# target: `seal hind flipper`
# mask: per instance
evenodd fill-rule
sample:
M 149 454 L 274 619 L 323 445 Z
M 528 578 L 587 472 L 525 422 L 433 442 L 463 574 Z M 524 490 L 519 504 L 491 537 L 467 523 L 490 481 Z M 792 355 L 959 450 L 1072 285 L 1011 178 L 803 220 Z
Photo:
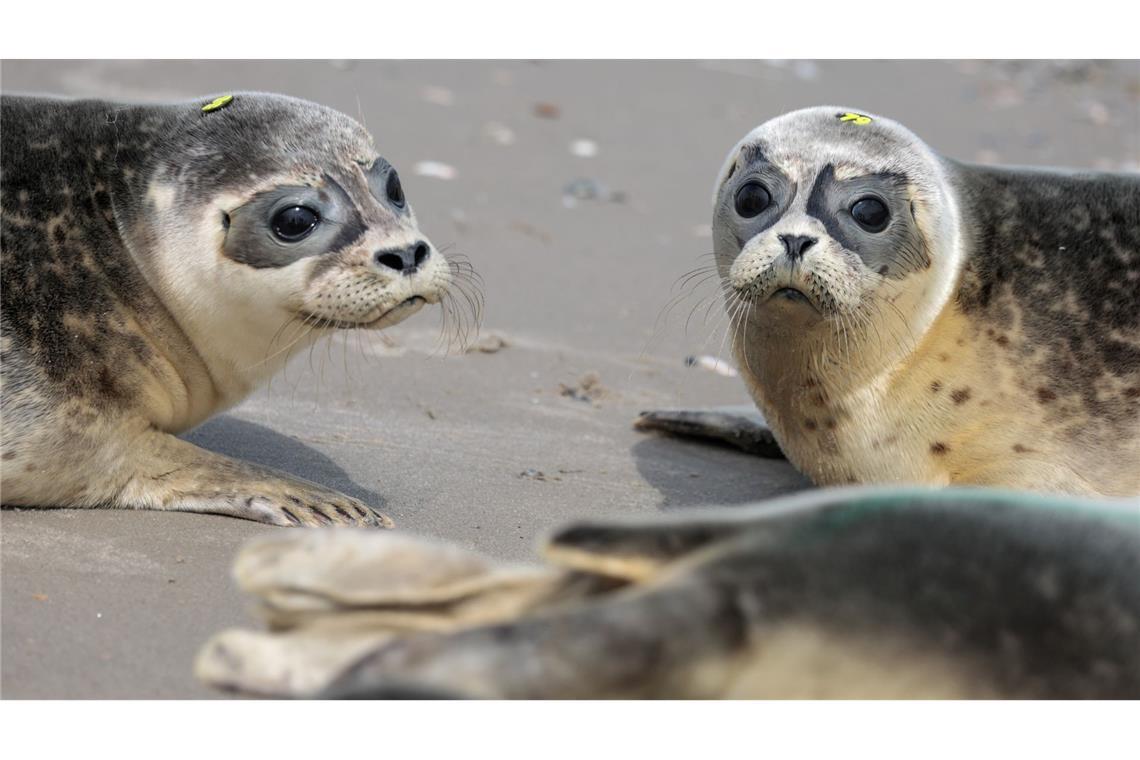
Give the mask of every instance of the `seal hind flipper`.
M 323 698 L 354 698 L 409 684 L 432 692 L 461 693 L 474 697 L 528 699 L 635 698 L 683 692 L 690 697 L 713 696 L 722 682 L 731 678 L 732 656 L 747 633 L 730 594 L 718 593 L 703 584 L 678 584 L 667 587 L 609 595 L 599 601 L 504 623 L 445 634 L 424 633 L 386 643 L 355 662 L 315 696 Z
M 654 410 L 642 412 L 634 424 L 635 429 L 642 431 L 658 431 L 678 436 L 703 439 L 726 443 L 748 453 L 767 458 L 786 458 L 763 417 L 754 409 L 738 406 L 699 410 Z
M 380 628 L 397 631 L 448 629 L 506 618 L 551 597 L 556 597 L 569 590 L 564 571 L 538 567 L 507 567 L 466 549 L 421 538 L 376 531 L 293 531 L 269 535 L 252 541 L 239 554 L 232 573 L 241 590 L 259 597 L 261 617 L 274 629 L 308 626 L 347 614 L 375 629 Z
M 594 522 L 576 522 L 554 532 L 543 544 L 541 554 L 547 560 L 559 566 L 607 577 L 637 582 L 649 579 L 673 561 L 700 548 L 732 536 L 741 529 L 741 521 L 734 516 L 724 520 L 667 519 L 650 522 L 642 520 Z

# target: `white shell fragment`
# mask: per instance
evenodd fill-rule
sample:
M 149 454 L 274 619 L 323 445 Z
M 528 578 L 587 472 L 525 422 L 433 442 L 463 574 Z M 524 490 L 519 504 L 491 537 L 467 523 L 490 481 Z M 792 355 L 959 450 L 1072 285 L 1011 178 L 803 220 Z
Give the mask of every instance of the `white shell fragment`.
M 574 156 L 586 158 L 597 156 L 599 150 L 597 142 L 587 139 L 576 139 L 570 145 L 570 151 Z
M 458 173 L 456 169 L 450 165 L 442 162 L 430 160 L 417 162 L 413 168 L 414 173 L 420 176 L 435 178 L 447 181 L 455 179 Z
M 484 125 L 483 132 L 485 136 L 493 142 L 504 147 L 512 145 L 516 139 L 514 131 L 506 125 L 499 122 L 489 122 Z
M 699 356 L 690 356 L 685 358 L 685 365 L 689 367 L 696 367 L 707 370 L 726 377 L 738 377 L 738 371 L 726 362 L 710 355 L 703 355 Z

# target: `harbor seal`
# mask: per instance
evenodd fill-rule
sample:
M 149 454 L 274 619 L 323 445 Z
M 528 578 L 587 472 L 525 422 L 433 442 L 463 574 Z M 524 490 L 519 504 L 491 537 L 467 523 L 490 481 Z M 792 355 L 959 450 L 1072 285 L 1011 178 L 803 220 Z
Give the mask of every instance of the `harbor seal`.
M 203 647 L 196 664 L 197 676 L 218 687 L 274 696 L 391 697 L 410 693 L 492 698 L 1133 698 L 1140 696 L 1140 514 L 1120 503 L 993 489 L 858 488 L 817 490 L 752 505 L 644 517 L 574 522 L 556 530 L 544 546 L 545 567 L 503 566 L 459 548 L 396 534 L 355 531 L 296 531 L 253 541 L 238 555 L 234 576 L 256 599 L 267 629 L 221 632 Z
M 939 155 L 906 128 L 886 118 L 836 107 L 815 107 L 783 115 L 756 128 L 733 148 L 718 177 L 713 223 L 716 273 L 720 276 L 730 317 L 732 350 L 746 385 L 785 456 L 818 484 L 876 483 L 975 484 L 1090 495 L 1131 496 L 1140 492 L 1140 176 L 968 165 Z M 638 427 L 713 434 L 725 441 L 763 438 L 754 421 L 665 411 L 644 415 Z
M 336 110 L 289 97 L 259 93 L 237 93 L 191 102 L 157 105 L 5 95 L 2 101 L 2 324 L 3 504 L 20 506 L 103 507 L 216 513 L 281 525 L 391 525 L 390 519 L 363 503 L 325 487 L 202 450 L 174 436 L 243 399 L 301 349 L 335 329 L 380 329 L 401 322 L 427 304 L 446 303 L 453 288 L 472 273 L 441 255 L 420 231 L 395 169 L 378 153 L 367 131 Z

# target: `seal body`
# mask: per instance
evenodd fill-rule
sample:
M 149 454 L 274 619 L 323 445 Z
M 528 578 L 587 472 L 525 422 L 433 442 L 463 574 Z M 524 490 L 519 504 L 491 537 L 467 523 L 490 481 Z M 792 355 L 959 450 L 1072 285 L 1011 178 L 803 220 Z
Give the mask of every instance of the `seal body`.
M 218 686 L 281 696 L 391 697 L 403 693 L 508 698 L 1135 698 L 1140 692 L 1140 513 L 1114 502 L 987 489 L 846 488 L 815 490 L 759 504 L 633 519 L 580 522 L 557 529 L 545 547 L 546 568 L 501 567 L 456 548 L 374 532 L 291 533 L 250 545 L 239 555 L 234 574 L 243 589 L 255 595 L 268 631 L 224 631 L 204 647 L 195 666 L 198 676 Z
M 976 484 L 1115 496 L 1140 493 L 1140 176 L 979 167 L 942 158 L 902 126 L 882 118 L 829 106 L 788 113 L 757 128 L 732 150 L 719 178 L 714 213 L 715 253 L 732 320 L 733 350 L 747 386 L 789 460 L 819 484 L 910 482 L 939 485 Z
M 283 96 L 240 92 L 233 96 L 162 106 L 4 95 L 2 190 L 3 501 L 6 505 L 144 508 L 215 512 L 286 525 L 342 523 L 387 524 L 387 518 L 353 499 L 315 484 L 209 453 L 171 436 L 240 401 L 295 353 L 335 328 L 388 326 L 446 295 L 453 269 L 420 233 L 396 175 L 359 124 L 331 109 Z

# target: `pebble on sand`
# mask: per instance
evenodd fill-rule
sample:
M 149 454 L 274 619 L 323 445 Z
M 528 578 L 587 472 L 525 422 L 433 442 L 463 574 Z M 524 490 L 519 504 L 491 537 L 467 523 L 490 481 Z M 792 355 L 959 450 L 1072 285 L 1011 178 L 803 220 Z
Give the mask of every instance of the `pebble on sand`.
M 551 119 L 556 119 L 560 117 L 561 109 L 555 104 L 547 102 L 539 102 L 534 107 L 534 115 L 540 118 Z

